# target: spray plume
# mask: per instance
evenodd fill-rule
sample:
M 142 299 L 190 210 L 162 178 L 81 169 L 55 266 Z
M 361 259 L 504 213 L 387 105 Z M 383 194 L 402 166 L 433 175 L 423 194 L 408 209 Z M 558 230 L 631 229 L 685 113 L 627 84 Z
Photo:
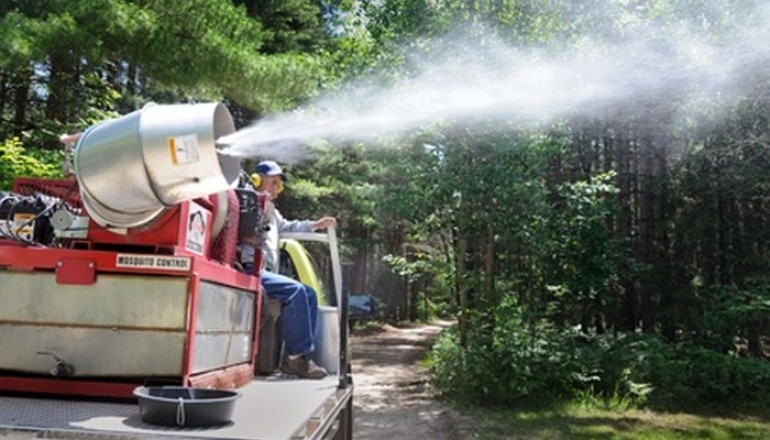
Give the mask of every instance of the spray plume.
M 405 133 L 435 122 L 448 122 L 472 127 L 477 122 L 509 124 L 525 128 L 571 114 L 598 115 L 610 109 L 661 94 L 670 94 L 655 99 L 675 99 L 685 103 L 718 96 L 723 100 L 740 95 L 739 82 L 747 73 L 767 66 L 770 56 L 770 5 L 742 15 L 751 21 L 734 26 L 729 39 L 709 44 L 705 32 L 682 26 L 665 32 L 659 26 L 645 26 L 624 37 L 622 42 L 609 42 L 587 37 L 559 52 L 512 47 L 487 36 L 478 44 L 470 44 L 468 39 L 445 40 L 433 46 L 432 56 L 413 61 L 412 75 L 392 85 L 351 85 L 333 96 L 328 96 L 302 108 L 267 118 L 218 140 L 226 146 L 222 153 L 244 157 L 268 157 L 286 162 L 294 162 L 305 156 L 308 142 L 320 139 L 332 142 L 369 141 L 381 136 Z

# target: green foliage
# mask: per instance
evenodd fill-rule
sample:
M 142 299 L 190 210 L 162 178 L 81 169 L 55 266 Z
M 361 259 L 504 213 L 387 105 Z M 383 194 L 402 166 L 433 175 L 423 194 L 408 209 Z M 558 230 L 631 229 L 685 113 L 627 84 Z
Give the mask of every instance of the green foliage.
M 325 42 L 321 17 L 321 9 L 315 0 L 234 0 L 235 4 L 244 5 L 250 16 L 258 19 L 265 31 L 263 38 L 262 50 L 268 54 L 272 54 L 288 52 L 313 52 Z
M 405 280 L 409 289 L 421 289 L 409 300 L 417 303 L 417 315 L 423 320 L 451 317 L 456 313 L 456 305 L 453 298 L 452 279 L 452 271 L 442 254 L 436 249 L 428 246 L 405 243 L 402 254 L 387 254 L 383 256 L 383 262 L 401 279 Z
M 374 150 L 361 145 L 324 145 L 309 162 L 287 167 L 292 179 L 281 202 L 282 212 L 292 217 L 338 216 L 345 257 L 357 260 L 385 308 L 403 308 L 398 286 L 412 286 L 424 316 L 454 312 L 468 325 L 443 336 L 434 354 L 435 382 L 442 393 L 481 402 L 505 403 L 568 397 L 588 403 L 621 406 L 742 398 L 758 400 L 768 378 L 764 365 L 735 356 L 766 356 L 770 285 L 764 275 L 770 267 L 767 190 L 770 159 L 766 69 L 747 65 L 744 72 L 730 72 L 743 87 L 729 107 L 710 97 L 687 106 L 666 86 L 652 97 L 629 97 L 628 111 L 599 115 L 596 122 L 574 117 L 524 133 L 514 122 L 504 128 L 476 124 L 471 132 L 456 128 L 451 121 L 439 121 L 408 138 L 381 141 Z M 0 5 L 0 138 L 12 138 L 1 145 L 0 184 L 7 188 L 14 175 L 57 176 L 58 136 L 140 107 L 147 102 L 224 100 L 239 113 L 239 124 L 268 112 L 296 107 L 326 88 L 348 93 L 356 89 L 344 81 L 366 75 L 372 83 L 389 84 L 412 75 L 413 59 L 447 56 L 444 37 L 483 43 L 495 38 L 543 56 L 590 46 L 600 54 L 604 43 L 641 38 L 643 44 L 671 49 L 664 38 L 693 31 L 693 55 L 738 33 L 765 17 L 755 8 L 761 1 L 629 0 L 542 1 L 384 0 L 380 1 L 252 0 L 11 0 Z M 671 346 L 654 336 L 633 334 L 636 329 L 664 333 Z M 53 150 L 24 149 L 19 140 Z
M 584 334 L 574 334 L 570 340 L 567 349 L 572 352 L 576 360 L 575 365 L 573 398 L 582 404 L 595 407 L 604 406 L 622 409 L 647 405 L 656 390 L 657 383 L 650 383 L 648 375 L 650 367 L 647 362 L 651 356 L 662 351 L 669 352 L 671 348 L 662 343 L 657 337 L 640 334 L 618 334 L 588 335 Z
M 572 356 L 565 348 L 564 336 L 544 320 L 526 326 L 527 316 L 513 298 L 509 297 L 489 316 L 474 314 L 470 320 L 473 331 L 469 333 L 466 347 L 461 347 L 456 329 L 443 333 L 431 351 L 433 385 L 442 394 L 459 400 L 481 404 L 513 404 L 525 401 L 548 401 L 562 398 L 570 395 L 572 378 Z
M 273 31 L 266 31 L 260 21 L 246 14 L 245 8 L 236 6 L 229 0 L 199 0 L 182 2 L 163 0 L 74 0 L 45 2 L 24 2 L 2 11 L 0 26 L 8 31 L 0 35 L 0 123 L 0 137 L 18 136 L 29 131 L 41 147 L 58 148 L 56 141 L 34 131 L 58 126 L 67 132 L 83 130 L 96 111 L 126 113 L 137 109 L 149 101 L 164 102 L 227 100 L 234 106 L 246 106 L 250 115 L 293 107 L 314 94 L 326 75 L 328 66 L 324 58 L 311 52 L 323 35 L 319 21 L 320 6 L 306 1 L 282 2 L 274 12 L 285 14 L 285 21 L 271 15 Z M 308 30 L 296 35 L 296 29 L 281 29 L 287 22 Z
M 759 327 L 770 312 L 770 281 L 767 276 L 761 275 L 747 279 L 747 284 L 743 289 L 733 288 L 726 286 L 714 286 L 709 289 L 704 289 L 699 307 L 702 311 L 702 322 L 699 327 L 703 329 L 694 339 L 701 346 L 719 351 L 724 351 L 733 353 L 746 352 L 742 345 L 745 335 L 745 329 L 755 326 Z
M 19 176 L 40 177 L 61 177 L 61 172 L 62 154 L 58 152 L 54 152 L 43 150 L 28 150 L 24 148 L 20 140 L 16 138 L 11 138 L 0 145 L 0 189 L 6 190 L 10 190 L 14 178 Z
M 695 346 L 674 346 L 653 335 L 638 334 L 600 335 L 588 336 L 570 329 L 559 331 L 542 322 L 527 324 L 521 311 L 512 301 L 507 301 L 495 311 L 494 321 L 475 316 L 466 349 L 460 346 L 455 329 L 445 332 L 431 350 L 432 383 L 438 393 L 457 400 L 486 405 L 533 403 L 539 401 L 574 399 L 583 405 L 621 409 L 635 407 L 678 408 L 696 405 L 767 404 L 770 394 L 770 364 L 762 360 L 738 357 Z
M 666 346 L 660 346 L 660 350 L 648 352 L 646 378 L 654 388 L 654 404 L 664 406 L 691 405 L 695 404 L 716 406 L 745 404 L 754 402 L 764 404 L 770 403 L 770 364 L 763 360 L 751 358 L 743 358 L 696 346 L 692 346 L 674 349 Z
M 343 227 L 352 229 L 370 226 L 374 221 L 372 208 L 375 188 L 370 182 L 377 165 L 368 161 L 367 153 L 359 146 L 349 146 L 336 148 L 318 149 L 313 159 L 301 164 L 287 167 L 288 172 L 293 176 L 287 187 L 287 197 L 281 201 L 287 212 L 291 212 L 298 218 L 309 218 L 334 214 L 343 222 Z M 333 213 L 329 211 L 329 206 L 336 207 Z
M 143 68 L 155 87 L 188 96 L 193 95 L 199 98 L 216 99 L 225 96 L 255 111 L 280 110 L 294 104 L 296 99 L 306 96 L 312 92 L 323 70 L 317 58 L 295 53 L 284 53 L 269 55 L 261 53 L 262 42 L 266 36 L 260 22 L 247 16 L 244 8 L 235 6 L 228 0 L 182 2 L 163 0 L 144 0 L 139 2 L 148 18 L 148 35 L 136 42 L 135 55 L 137 64 Z
M 634 264 L 622 241 L 617 239 L 608 222 L 615 211 L 615 197 L 619 190 L 613 183 L 615 175 L 611 172 L 594 176 L 587 181 L 582 180 L 558 185 L 555 190 L 555 205 L 546 227 L 549 234 L 543 244 L 543 254 L 539 257 L 545 262 L 546 288 L 552 295 L 554 312 L 558 313 L 558 319 L 568 325 L 581 324 L 583 317 L 595 314 L 609 313 L 614 308 L 618 281 L 623 268 Z

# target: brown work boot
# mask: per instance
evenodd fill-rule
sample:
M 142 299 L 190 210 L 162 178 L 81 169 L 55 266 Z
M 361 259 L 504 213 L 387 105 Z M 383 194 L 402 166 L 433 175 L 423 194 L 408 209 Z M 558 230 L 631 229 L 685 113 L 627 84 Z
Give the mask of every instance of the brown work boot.
M 284 374 L 295 375 L 301 378 L 312 379 L 321 379 L 327 376 L 328 374 L 327 370 L 316 364 L 305 355 L 302 355 L 293 359 L 286 355 L 284 358 L 280 369 Z

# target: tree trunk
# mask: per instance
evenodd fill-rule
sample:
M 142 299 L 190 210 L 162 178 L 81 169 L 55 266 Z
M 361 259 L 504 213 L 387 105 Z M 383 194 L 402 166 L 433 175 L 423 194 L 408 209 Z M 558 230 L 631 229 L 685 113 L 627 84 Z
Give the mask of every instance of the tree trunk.
M 49 55 L 50 65 L 50 69 L 49 92 L 45 116 L 48 121 L 63 123 L 69 121 L 69 111 L 73 103 L 73 91 L 75 88 L 78 74 L 76 64 L 71 58 L 71 54 L 66 52 L 54 52 Z M 52 141 L 51 145 L 46 145 L 47 148 L 59 148 L 59 141 Z
M 464 279 L 466 275 L 466 255 L 468 251 L 468 240 L 464 237 L 458 238 L 457 249 L 457 254 L 456 281 L 458 288 L 459 317 L 458 322 L 460 343 L 461 347 L 466 347 L 468 330 L 468 314 L 470 305 L 468 287 Z
M 755 318 L 749 321 L 747 325 L 747 338 L 748 350 L 751 355 L 758 358 L 762 358 L 764 354 L 761 341 L 762 337 L 761 326 L 761 321 Z
M 27 126 L 27 114 L 29 103 L 29 94 L 30 88 L 31 72 L 25 69 L 15 75 L 14 76 L 14 108 L 13 131 L 13 136 L 20 137 L 23 131 Z
M 616 227 L 616 235 L 621 239 L 627 239 L 632 236 L 633 218 L 633 208 L 634 204 L 632 190 L 634 183 L 632 171 L 632 143 L 627 128 L 618 130 L 618 136 L 615 142 L 617 149 L 617 167 L 618 171 L 617 180 L 619 190 L 618 199 L 619 212 Z M 615 320 L 615 328 L 621 331 L 634 331 L 638 322 L 637 315 L 637 285 L 633 279 L 628 279 L 623 281 L 621 296 L 619 300 L 619 306 Z
M 419 318 L 418 309 L 418 305 L 419 295 L 421 287 L 421 283 L 416 279 L 414 279 L 409 281 L 409 295 L 408 314 L 408 318 L 410 322 L 416 322 Z
M 398 321 L 402 318 L 403 299 L 406 295 L 403 276 L 402 278 L 385 265 L 380 265 L 380 270 L 377 271 L 377 276 L 371 287 L 372 293 L 378 297 L 383 299 L 385 308 L 385 314 L 386 318 Z M 405 236 L 403 228 L 400 224 L 395 224 L 384 231 L 384 240 L 382 253 L 386 255 L 400 255 Z
M 485 291 L 489 294 L 495 293 L 495 282 L 496 278 L 495 267 L 496 252 L 495 239 L 495 232 L 494 228 L 490 226 L 487 230 L 486 245 L 484 255 Z
M 0 115 L 3 115 L 5 112 L 6 106 L 9 101 L 9 96 L 10 92 L 9 87 L 9 76 L 7 72 L 3 70 L 0 70 Z
M 362 244 L 356 248 L 353 259 L 354 261 L 354 269 L 351 275 L 350 285 L 351 293 L 363 293 L 367 291 L 367 287 L 369 263 L 369 257 L 371 237 L 371 229 L 363 227 L 359 232 L 359 234 L 354 238 Z

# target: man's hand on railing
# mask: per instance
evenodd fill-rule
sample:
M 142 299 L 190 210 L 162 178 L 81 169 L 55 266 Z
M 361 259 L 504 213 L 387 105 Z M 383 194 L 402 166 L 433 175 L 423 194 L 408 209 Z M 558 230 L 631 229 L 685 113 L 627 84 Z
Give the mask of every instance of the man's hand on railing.
M 314 230 L 325 229 L 331 227 L 336 227 L 337 223 L 336 218 L 332 217 L 322 217 L 314 222 L 313 227 Z

